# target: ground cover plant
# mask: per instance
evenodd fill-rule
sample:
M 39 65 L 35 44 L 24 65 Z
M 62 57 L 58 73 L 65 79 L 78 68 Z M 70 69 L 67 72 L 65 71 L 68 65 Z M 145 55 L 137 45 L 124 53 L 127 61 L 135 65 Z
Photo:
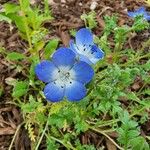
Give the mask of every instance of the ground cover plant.
M 0 96 L 1 100 L 0 105 L 0 149 L 4 149 L 51 150 L 63 149 L 74 150 L 148 150 L 150 149 L 150 90 L 149 86 L 150 84 L 150 42 L 149 35 L 150 5 L 149 1 L 139 1 L 135 2 L 125 1 L 109 1 L 105 0 L 97 1 L 64 1 L 59 2 L 44 0 L 40 2 L 26 0 L 12 1 L 6 2 L 0 2 L 0 38 L 0 66 L 1 70 L 0 77 Z

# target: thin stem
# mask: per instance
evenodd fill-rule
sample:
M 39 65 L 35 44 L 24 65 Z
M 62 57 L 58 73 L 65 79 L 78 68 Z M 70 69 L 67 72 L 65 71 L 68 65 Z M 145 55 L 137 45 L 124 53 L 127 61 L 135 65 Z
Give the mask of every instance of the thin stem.
M 21 127 L 24 123 L 23 121 L 20 125 L 19 124 L 16 130 L 10 145 L 8 150 L 11 150 L 16 137 Z
M 103 135 L 108 139 L 120 150 L 125 150 L 123 148 L 119 146 L 116 142 L 103 131 L 96 129 L 92 127 L 90 127 L 90 129 Z
M 112 119 L 114 120 L 109 120 L 104 122 L 103 124 L 102 121 L 94 123 L 92 121 L 92 123 L 90 121 L 86 121 L 87 123 L 91 125 L 91 123 L 93 125 L 94 124 L 94 127 L 92 128 L 102 127 L 109 126 L 120 121 L 119 119 Z M 143 111 L 145 109 L 149 108 L 149 106 L 145 106 L 140 109 L 132 113 L 129 117 L 131 118 L 135 116 L 136 115 L 140 114 L 142 110 Z
M 150 57 L 150 53 L 147 54 L 139 57 L 138 57 L 124 64 L 119 65 L 122 66 L 126 66 L 132 63 L 140 60 L 141 59 L 145 58 Z
M 68 149 L 77 150 L 77 149 L 72 146 L 71 143 L 64 143 L 63 141 L 52 136 L 48 135 L 45 133 L 45 135 L 49 140 L 51 138 L 52 139 L 57 142 L 58 142 L 63 145 Z
M 43 138 L 48 126 L 48 119 L 47 120 L 45 127 L 39 140 L 36 146 L 35 150 L 39 150 L 38 149 Z M 50 114 L 49 112 L 48 118 L 49 118 Z

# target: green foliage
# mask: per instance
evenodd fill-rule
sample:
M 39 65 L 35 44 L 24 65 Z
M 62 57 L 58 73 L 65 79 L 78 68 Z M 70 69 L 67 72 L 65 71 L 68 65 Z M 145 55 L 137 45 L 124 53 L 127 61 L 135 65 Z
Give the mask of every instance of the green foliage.
M 37 7 L 30 6 L 30 1 L 28 0 L 19 0 L 19 4 L 6 3 L 4 6 L 4 13 L 3 11 L 0 15 L 0 20 L 6 21 L 10 23 L 13 22 L 15 23 L 19 31 L 22 38 L 28 41 L 31 52 L 37 51 L 42 49 L 44 46 L 44 38 L 47 32 L 46 32 L 45 28 L 42 27 L 42 24 L 46 21 L 50 21 L 52 18 L 51 13 L 48 7 L 47 2 L 46 0 L 45 1 L 45 11 L 43 12 Z M 33 44 L 35 45 L 32 45 Z
M 145 19 L 144 21 L 143 16 L 137 16 L 134 21 L 134 23 L 132 29 L 137 32 L 141 31 L 145 29 L 148 29 L 149 28 L 149 24 Z
M 138 123 L 134 121 L 129 118 L 129 115 L 127 111 L 126 110 L 120 118 L 121 123 L 122 123 L 120 128 L 118 128 L 119 138 L 118 136 L 118 141 L 122 144 L 124 145 L 124 149 L 126 150 L 130 148 L 134 150 L 134 149 L 141 150 L 147 150 L 149 149 L 149 145 L 148 144 L 142 136 L 140 136 L 140 132 L 138 131 L 140 131 L 138 127 Z
M 25 58 L 25 56 L 23 54 L 15 52 L 11 52 L 13 53 L 9 53 L 6 58 L 11 61 L 15 61 L 20 60 Z
M 28 90 L 28 83 L 25 81 L 17 81 L 14 86 L 12 96 L 16 98 L 18 98 L 26 94 Z
M 90 28 L 91 29 L 95 28 L 97 25 L 96 17 L 96 13 L 93 11 L 92 11 L 87 14 L 83 14 L 82 13 L 81 18 L 85 23 L 86 27 Z
M 57 39 L 52 39 L 54 40 L 50 40 L 47 44 L 44 49 L 44 58 L 46 59 L 50 58 L 51 54 L 55 51 L 58 45 L 59 40 Z
M 104 17 L 105 25 L 104 32 L 106 35 L 110 35 L 109 34 L 113 32 L 111 31 L 115 31 L 114 30 L 117 26 L 117 17 L 115 16 L 109 17 L 111 16 L 106 16 Z
M 127 47 L 131 35 L 136 32 L 140 32 L 148 28 L 149 26 L 148 22 L 144 21 L 139 17 L 135 18 L 133 25 L 129 26 L 125 25 L 119 27 L 116 15 L 108 16 L 104 16 L 105 26 L 101 36 L 95 36 L 95 41 L 105 52 L 105 57 L 103 61 L 98 62 L 95 66 L 95 76 L 92 82 L 87 85 L 88 90 L 87 95 L 82 101 L 76 103 L 72 102 L 64 101 L 57 103 L 46 102 L 43 92 L 44 84 L 35 77 L 35 65 L 42 59 L 49 59 L 50 57 L 57 48 L 59 43 L 58 39 L 45 40 L 45 36 L 49 31 L 43 25 L 45 21 L 50 21 L 52 18 L 48 3 L 48 0 L 44 0 L 44 5 L 43 9 L 37 6 L 31 6 L 28 0 L 20 0 L 18 4 L 14 4 L 8 3 L 4 5 L 4 11 L 0 15 L 0 21 L 5 21 L 10 24 L 14 22 L 22 39 L 28 41 L 28 46 L 27 51 L 23 54 L 15 52 L 9 52 L 3 48 L 0 48 L 1 55 L 10 63 L 10 69 L 14 69 L 17 76 L 21 74 L 21 78 L 18 80 L 11 77 L 5 79 L 5 81 L 8 85 L 13 87 L 11 95 L 17 106 L 21 108 L 21 113 L 23 117 L 25 126 L 32 143 L 31 143 L 33 150 L 36 145 L 38 150 L 41 142 L 46 143 L 47 150 L 67 149 L 80 150 L 85 150 L 106 149 L 105 145 L 101 144 L 98 148 L 94 145 L 81 144 L 82 134 L 88 134 L 87 130 L 93 133 L 92 129 L 96 129 L 94 133 L 100 136 L 109 136 L 108 132 L 117 131 L 118 134 L 117 141 L 114 137 L 114 142 L 125 150 L 131 149 L 136 150 L 148 150 L 149 146 L 145 137 L 143 137 L 140 131 L 140 126 L 149 120 L 148 110 L 150 109 L 150 104 L 149 99 L 150 91 L 149 87 L 150 81 L 149 73 L 150 69 L 150 57 L 148 48 L 150 45 L 150 41 L 142 42 L 141 40 L 142 49 L 134 49 L 131 47 Z M 91 29 L 97 27 L 96 17 L 96 13 L 92 11 L 87 14 L 83 14 L 81 17 L 87 27 Z M 137 79 L 140 79 L 139 83 L 140 87 L 134 89 L 133 86 L 136 82 Z M 2 97 L 5 91 L 1 84 L 0 87 L 0 96 Z M 69 33 L 73 36 L 75 36 L 76 29 L 72 29 Z M 93 141 L 92 135 L 90 140 Z
M 11 3 L 6 3 L 4 6 L 5 11 L 6 15 L 12 13 L 17 13 L 19 10 L 20 9 L 18 5 Z
M 10 25 L 12 21 L 9 17 L 8 17 L 2 14 L 0 14 L 0 21 L 5 21 L 9 23 Z
M 47 150 L 57 150 L 59 147 L 58 143 L 57 146 L 55 142 L 55 141 L 49 138 L 47 138 Z

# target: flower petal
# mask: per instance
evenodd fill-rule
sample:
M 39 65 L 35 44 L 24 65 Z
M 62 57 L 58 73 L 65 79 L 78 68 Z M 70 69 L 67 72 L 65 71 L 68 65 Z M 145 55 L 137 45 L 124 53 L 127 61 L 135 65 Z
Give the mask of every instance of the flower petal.
M 78 81 L 84 84 L 88 83 L 89 82 L 90 82 L 94 75 L 94 71 L 92 67 L 86 63 L 81 61 L 77 63 L 76 63 L 72 69 L 74 71 L 75 75 L 74 74 L 75 78 L 74 76 L 75 79 L 74 80 Z
M 75 58 L 76 56 L 74 52 L 68 48 L 67 48 L 61 47 L 63 48 L 59 48 L 54 54 L 53 53 L 52 60 L 57 67 L 59 68 L 59 66 L 68 66 L 72 67 L 75 62 Z
M 92 44 L 91 53 L 93 57 L 90 58 L 90 61 L 94 64 L 98 61 L 104 57 L 104 53 L 98 46 L 94 44 L 93 46 Z
M 65 86 L 61 84 L 60 84 L 56 81 L 54 82 L 50 82 L 52 83 L 47 84 L 44 90 L 44 94 L 47 100 L 53 102 L 57 102 L 62 100 L 64 96 L 65 88 Z
M 79 55 L 79 60 L 85 62 L 90 65 L 92 65 L 92 63 L 89 58 L 90 57 L 88 57 L 84 55 Z
M 128 11 L 128 13 L 127 13 L 129 17 L 133 17 L 133 18 L 137 16 L 137 13 Z
M 76 38 L 75 36 L 76 40 L 76 43 L 77 47 L 83 47 L 85 45 L 93 45 L 93 36 L 90 30 L 85 28 L 80 29 L 76 34 Z
M 65 96 L 66 96 L 69 101 L 78 101 L 82 99 L 86 96 L 86 90 L 85 86 L 81 83 L 77 81 L 72 80 L 70 83 L 71 84 L 66 84 Z
M 77 53 L 77 48 L 73 40 L 70 40 L 69 47 L 76 55 Z
M 141 6 L 143 7 L 138 7 L 140 8 L 135 11 L 139 14 L 143 14 L 142 13 L 146 12 L 146 11 L 145 7 Z
M 150 15 L 147 15 L 146 17 L 145 15 L 145 19 L 148 21 L 150 21 Z
M 35 68 L 35 72 L 38 78 L 42 81 L 47 83 L 52 81 L 56 79 L 55 77 L 57 77 L 53 75 L 55 71 L 59 70 L 56 68 L 56 66 L 50 61 L 44 60 L 38 64 L 37 65 Z

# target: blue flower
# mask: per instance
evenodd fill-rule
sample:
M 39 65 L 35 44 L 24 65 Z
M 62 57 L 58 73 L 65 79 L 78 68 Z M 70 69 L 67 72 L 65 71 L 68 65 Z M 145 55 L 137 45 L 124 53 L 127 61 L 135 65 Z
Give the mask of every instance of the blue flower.
M 94 64 L 104 57 L 104 53 L 95 43 L 94 45 L 93 36 L 90 30 L 85 28 L 80 29 L 76 34 L 75 39 L 76 45 L 72 39 L 70 42 L 70 47 L 76 54 L 78 59 L 87 63 L 91 65 L 92 64 Z
M 149 21 L 150 19 L 150 13 L 146 11 L 145 7 L 140 7 L 140 8 L 136 10 L 133 12 L 128 11 L 128 16 L 134 18 L 138 16 L 142 15 L 145 20 Z
M 52 102 L 56 102 L 60 101 L 65 97 L 70 101 L 78 101 L 80 100 L 86 96 L 86 90 L 85 85 L 89 82 L 90 82 L 94 75 L 94 71 L 91 66 L 86 63 L 82 61 L 76 61 L 76 57 L 75 53 L 71 50 L 67 48 L 59 48 L 53 55 L 51 61 L 47 60 L 44 60 L 38 64 L 35 68 L 35 72 L 38 78 L 44 82 L 48 83 L 44 89 L 44 94 L 47 100 L 51 101 Z

